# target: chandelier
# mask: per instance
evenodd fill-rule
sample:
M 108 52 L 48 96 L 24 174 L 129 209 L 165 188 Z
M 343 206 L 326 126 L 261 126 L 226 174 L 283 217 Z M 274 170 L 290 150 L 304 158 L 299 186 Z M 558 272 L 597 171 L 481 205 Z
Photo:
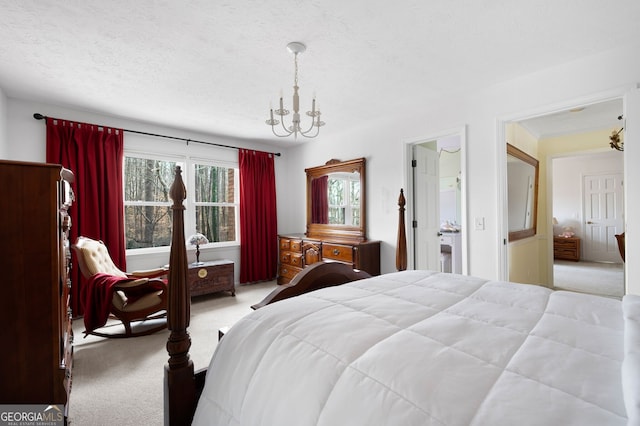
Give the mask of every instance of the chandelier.
M 621 141 L 620 134 L 624 129 L 624 127 L 622 127 L 619 131 L 613 130 L 611 136 L 609 137 L 610 141 L 610 147 L 619 151 L 624 151 L 624 142 Z M 622 120 L 624 116 L 620 115 L 622 116 L 618 116 L 618 120 Z
M 283 99 L 280 95 L 278 110 L 270 109 L 270 119 L 266 120 L 266 124 L 270 125 L 275 136 L 280 137 L 286 137 L 293 135 L 297 139 L 298 134 L 308 138 L 315 138 L 319 133 L 320 127 L 326 124 L 320 119 L 321 115 L 320 110 L 316 108 L 316 100 L 314 95 L 311 110 L 306 112 L 307 116 L 311 117 L 311 123 L 305 131 L 301 126 L 299 110 L 298 77 L 298 54 L 302 53 L 306 50 L 306 46 L 302 43 L 298 42 L 292 42 L 287 45 L 288 51 L 294 54 L 294 62 L 295 68 L 293 92 L 293 116 L 291 121 L 291 125 L 287 127 L 284 122 L 284 116 L 288 115 L 290 111 L 284 108 Z M 279 134 L 276 130 L 276 126 L 281 123 L 281 130 L 285 133 Z M 280 119 L 274 119 L 274 112 L 276 116 L 280 116 Z

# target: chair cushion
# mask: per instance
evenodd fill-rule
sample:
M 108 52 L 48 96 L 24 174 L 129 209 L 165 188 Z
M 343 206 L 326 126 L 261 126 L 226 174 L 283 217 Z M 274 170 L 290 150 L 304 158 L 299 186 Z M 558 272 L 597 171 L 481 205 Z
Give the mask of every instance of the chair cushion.
M 117 268 L 111 259 L 104 243 L 84 237 L 79 237 L 77 242 L 74 247 L 79 255 L 82 256 L 84 262 L 80 262 L 84 267 L 88 276 L 92 276 L 98 273 L 102 273 L 122 277 L 127 277 L 126 273 Z

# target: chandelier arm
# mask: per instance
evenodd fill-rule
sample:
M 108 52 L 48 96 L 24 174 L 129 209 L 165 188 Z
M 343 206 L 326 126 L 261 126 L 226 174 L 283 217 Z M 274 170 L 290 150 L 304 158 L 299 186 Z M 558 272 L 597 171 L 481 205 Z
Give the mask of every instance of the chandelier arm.
M 272 131 L 275 136 L 283 138 L 286 137 L 290 136 L 291 133 L 286 134 L 282 135 L 278 134 L 275 130 L 275 126 L 271 125 Z
M 286 126 L 284 122 L 284 117 L 282 117 L 281 122 L 282 127 L 283 131 L 287 134 L 287 136 L 291 135 L 293 132 L 289 130 Z
M 315 131 L 317 132 L 311 136 L 307 134 L 309 133 L 301 133 L 303 137 L 311 139 L 317 137 L 319 134 L 319 129 Z
M 314 138 L 318 136 L 319 134 L 320 127 L 319 126 L 313 126 L 312 124 L 312 128 L 311 128 L 305 132 L 301 132 L 302 136 L 308 138 Z M 314 133 L 312 136 L 308 136 L 311 131 L 313 127 L 316 127 L 315 135 Z
M 304 135 L 309 133 L 315 127 L 315 120 L 312 118 L 310 127 L 305 131 L 302 131 L 301 129 L 300 133 Z M 318 130 L 319 132 L 319 128 L 318 126 Z

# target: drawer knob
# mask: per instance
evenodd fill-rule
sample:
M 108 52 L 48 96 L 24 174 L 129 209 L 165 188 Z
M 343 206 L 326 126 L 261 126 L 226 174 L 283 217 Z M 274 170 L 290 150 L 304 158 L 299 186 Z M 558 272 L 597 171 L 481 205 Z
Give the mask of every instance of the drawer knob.
M 337 249 L 334 249 L 333 251 L 333 255 L 339 255 L 340 253 L 341 252 Z

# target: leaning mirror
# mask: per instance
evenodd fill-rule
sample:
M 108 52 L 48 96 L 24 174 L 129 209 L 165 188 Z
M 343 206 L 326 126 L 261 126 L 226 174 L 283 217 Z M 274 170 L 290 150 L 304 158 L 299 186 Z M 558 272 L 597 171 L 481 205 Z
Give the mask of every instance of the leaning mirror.
M 537 233 L 538 164 L 538 160 L 524 152 L 514 146 L 507 144 L 507 181 L 508 221 L 509 241 L 514 241 L 533 236 Z
M 307 179 L 307 236 L 311 238 L 339 238 L 362 241 L 366 239 L 365 230 L 365 158 L 361 158 L 348 161 L 330 160 L 324 165 L 306 169 Z

